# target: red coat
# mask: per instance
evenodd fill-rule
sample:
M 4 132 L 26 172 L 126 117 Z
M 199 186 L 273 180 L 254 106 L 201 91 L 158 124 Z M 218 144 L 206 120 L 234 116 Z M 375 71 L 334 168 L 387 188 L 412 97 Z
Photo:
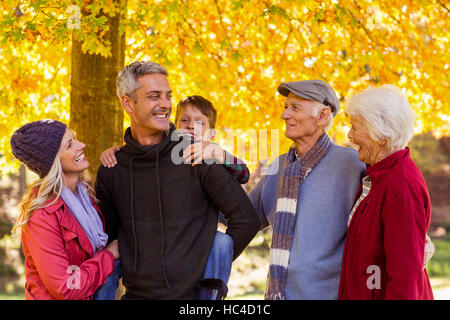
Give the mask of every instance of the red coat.
M 338 299 L 434 299 L 427 273 L 423 266 L 426 235 L 430 222 L 430 200 L 426 184 L 420 171 L 410 157 L 408 147 L 387 157 L 367 169 L 372 185 L 369 193 L 359 205 L 354 214 L 348 229 L 346 239 L 343 256 L 339 293 Z
M 22 242 L 25 259 L 25 269 L 26 275 L 25 296 L 26 300 L 89 300 L 97 289 L 114 270 L 114 256 L 109 250 L 103 250 L 93 255 L 93 248 L 83 229 L 69 211 L 60 197 L 56 203 L 48 207 L 36 210 L 32 215 L 28 223 L 22 230 Z M 103 216 L 99 214 L 104 225 Z

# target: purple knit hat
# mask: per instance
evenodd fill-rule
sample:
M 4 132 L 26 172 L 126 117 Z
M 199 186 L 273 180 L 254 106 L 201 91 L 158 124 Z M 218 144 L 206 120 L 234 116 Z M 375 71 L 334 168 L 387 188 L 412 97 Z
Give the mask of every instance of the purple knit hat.
M 24 125 L 22 127 L 15 131 L 11 138 L 11 147 L 13 155 L 41 178 L 45 177 L 48 173 L 54 161 L 61 144 L 62 139 L 66 131 L 67 125 L 59 121 L 46 119 L 46 120 L 35 121 Z

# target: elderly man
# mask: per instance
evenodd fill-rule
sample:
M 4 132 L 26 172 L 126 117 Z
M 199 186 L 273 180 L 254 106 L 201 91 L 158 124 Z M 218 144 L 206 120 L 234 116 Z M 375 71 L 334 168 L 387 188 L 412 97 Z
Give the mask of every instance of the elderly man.
M 169 120 L 172 108 L 170 87 L 166 69 L 156 63 L 139 61 L 126 66 L 117 77 L 117 91 L 123 107 L 129 116 L 131 126 L 126 130 L 124 138 L 126 144 L 116 155 L 118 163 L 114 168 L 100 167 L 97 174 L 96 191 L 106 223 L 106 228 L 110 241 L 119 238 L 120 261 L 123 268 L 123 282 L 126 288 L 125 299 L 197 299 L 197 286 L 202 278 L 209 254 L 216 234 L 219 209 L 228 220 L 227 233 L 234 241 L 233 258 L 239 255 L 258 231 L 259 222 L 252 204 L 238 182 L 219 164 L 206 165 L 174 164 L 171 158 L 172 151 L 179 141 L 171 141 L 175 127 Z
M 281 83 L 277 89 L 286 99 L 282 118 L 286 124 L 285 136 L 294 142 L 288 153 L 280 156 L 272 163 L 273 168 L 280 168 L 275 174 L 265 176 L 249 195 L 259 215 L 262 229 L 271 225 L 273 233 L 270 255 L 269 275 L 265 299 L 337 299 L 343 251 L 347 226 L 347 219 L 353 204 L 365 166 L 358 158 L 357 150 L 336 145 L 332 142 L 327 133 L 340 106 L 334 90 L 325 82 L 318 80 Z

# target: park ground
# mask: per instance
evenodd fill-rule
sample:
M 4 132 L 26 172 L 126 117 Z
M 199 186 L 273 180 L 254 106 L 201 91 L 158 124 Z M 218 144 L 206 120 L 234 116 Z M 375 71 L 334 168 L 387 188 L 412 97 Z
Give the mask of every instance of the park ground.
M 424 174 L 430 195 L 432 207 L 432 217 L 429 233 L 436 248 L 434 255 L 428 264 L 427 269 L 436 300 L 450 300 L 450 171 L 449 156 L 443 157 L 444 153 L 448 154 L 449 140 L 446 140 L 447 152 L 438 151 L 443 149 L 438 146 L 437 141 L 429 135 L 416 138 L 412 143 L 412 156 Z M 25 279 L 23 261 L 18 240 L 10 234 L 12 225 L 18 213 L 19 193 L 19 176 L 14 174 L 0 176 L 0 300 L 17 300 L 24 299 L 24 285 Z M 229 290 L 228 299 L 263 299 L 269 261 L 270 235 L 270 230 L 266 229 L 255 237 L 241 256 L 234 262 L 229 284 Z M 245 187 L 247 192 L 258 182 L 256 174 L 252 174 L 250 181 Z M 26 181 L 32 181 L 29 176 Z

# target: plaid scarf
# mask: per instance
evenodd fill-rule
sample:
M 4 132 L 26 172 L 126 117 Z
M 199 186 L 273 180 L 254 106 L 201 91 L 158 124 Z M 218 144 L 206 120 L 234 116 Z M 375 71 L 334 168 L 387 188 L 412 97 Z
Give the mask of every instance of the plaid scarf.
M 328 152 L 332 144 L 331 140 L 327 134 L 323 134 L 311 150 L 307 152 L 303 159 L 297 158 L 294 147 L 290 148 L 283 166 L 285 169 L 278 191 L 277 203 L 273 226 L 273 233 L 270 254 L 270 264 L 265 299 L 270 300 L 285 300 L 285 289 L 290 252 L 294 235 L 296 218 L 297 202 L 300 185 L 311 171 L 321 160 Z

